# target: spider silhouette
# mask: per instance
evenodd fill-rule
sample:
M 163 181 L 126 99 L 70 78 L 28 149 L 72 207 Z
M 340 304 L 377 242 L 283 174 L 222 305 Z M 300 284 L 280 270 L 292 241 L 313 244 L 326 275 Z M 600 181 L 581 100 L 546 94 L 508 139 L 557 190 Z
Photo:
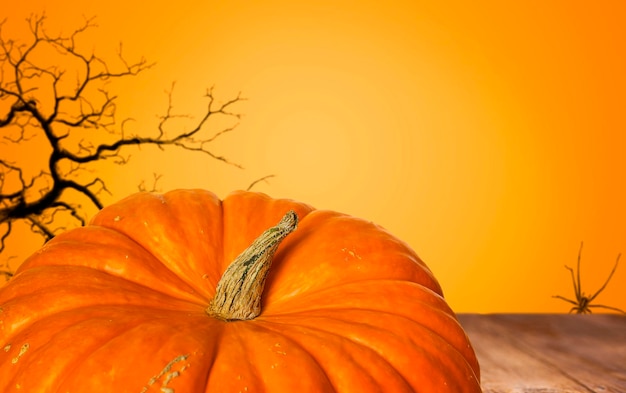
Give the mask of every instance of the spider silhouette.
M 621 254 L 618 254 L 617 259 L 613 268 L 607 279 L 597 292 L 592 295 L 588 296 L 582 292 L 580 273 L 580 263 L 583 244 L 581 241 L 581 244 L 578 255 L 576 274 L 572 268 L 566 265 L 565 268 L 570 271 L 572 279 L 576 300 L 572 300 L 559 295 L 553 296 L 554 297 L 565 301 L 574 305 L 570 310 L 570 313 L 575 312 L 578 314 L 591 314 L 592 312 L 591 308 L 601 308 L 620 312 L 626 314 L 626 311 L 622 310 L 618 308 L 599 304 L 590 304 L 606 287 L 615 272 L 618 265 Z

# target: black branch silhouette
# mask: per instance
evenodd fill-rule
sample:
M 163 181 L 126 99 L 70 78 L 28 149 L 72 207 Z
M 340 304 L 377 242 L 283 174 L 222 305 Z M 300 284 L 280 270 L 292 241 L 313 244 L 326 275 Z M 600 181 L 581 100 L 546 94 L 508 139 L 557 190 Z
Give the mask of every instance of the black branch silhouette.
M 206 107 L 200 115 L 174 114 L 172 99 L 174 84 L 166 93 L 167 108 L 153 132 L 132 133 L 127 130 L 130 118 L 117 122 L 116 117 L 116 97 L 108 87 L 113 80 L 136 76 L 154 66 L 143 58 L 131 62 L 123 53 L 121 43 L 114 58 L 106 59 L 78 44 L 85 32 L 96 26 L 93 19 L 87 19 L 70 34 L 52 35 L 45 30 L 45 15 L 26 18 L 30 33 L 27 40 L 17 41 L 5 38 L 3 28 L 6 21 L 0 23 L 0 252 L 5 251 L 5 245 L 17 221 L 22 220 L 45 241 L 63 229 L 56 219 L 61 216 L 72 225 L 84 225 L 86 220 L 85 208 L 77 200 L 99 209 L 103 207 L 102 195 L 108 192 L 105 180 L 92 172 L 87 164 L 108 159 L 117 164 L 125 164 L 131 156 L 126 150 L 134 147 L 153 146 L 162 149 L 169 147 L 187 150 L 239 167 L 222 156 L 213 153 L 208 147 L 219 137 L 235 129 L 240 115 L 232 109 L 242 99 L 239 95 L 226 101 L 217 101 L 212 87 L 205 92 Z M 44 144 L 44 153 L 9 154 L 26 144 L 34 143 Z M 233 120 L 217 124 L 233 124 L 214 131 L 208 124 L 215 116 Z M 0 275 L 11 276 L 11 270 L 0 267 Z M 178 127 L 180 118 L 186 119 L 186 127 Z M 35 162 L 41 162 L 40 168 L 32 169 Z

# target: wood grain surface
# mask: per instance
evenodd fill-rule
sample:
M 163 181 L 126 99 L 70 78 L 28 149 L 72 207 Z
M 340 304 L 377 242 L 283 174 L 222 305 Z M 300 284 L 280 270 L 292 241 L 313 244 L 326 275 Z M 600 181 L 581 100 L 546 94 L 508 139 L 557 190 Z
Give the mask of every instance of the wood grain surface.
M 610 314 L 578 315 L 559 314 L 458 314 L 459 319 L 466 331 L 475 349 L 481 366 L 483 393 L 568 393 L 579 392 L 626 393 L 626 316 Z

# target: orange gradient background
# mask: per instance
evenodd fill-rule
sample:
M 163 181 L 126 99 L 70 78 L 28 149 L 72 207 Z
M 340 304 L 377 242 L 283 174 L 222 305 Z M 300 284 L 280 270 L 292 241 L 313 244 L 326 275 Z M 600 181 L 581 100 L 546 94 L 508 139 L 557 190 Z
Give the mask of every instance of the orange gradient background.
M 283 0 L 255 1 L 155 1 L 140 6 L 131 1 L 85 2 L 38 0 L 14 2 L 1 0 L 0 17 L 6 19 L 4 36 L 25 37 L 25 16 L 46 11 L 49 31 L 71 32 L 87 16 L 96 16 L 99 27 L 86 35 L 96 52 L 108 54 L 122 41 L 127 58 L 155 60 L 156 66 L 138 76 L 110 84 L 109 88 L 118 96 L 118 119 L 133 116 L 136 129 L 153 131 L 168 102 L 164 92 L 176 80 L 173 102 L 178 113 L 202 113 L 205 88 L 214 85 L 217 97 L 223 101 L 241 93 L 247 99 L 236 106 L 243 116 L 237 129 L 214 142 L 211 151 L 243 166 L 243 170 L 199 155 L 173 149 L 125 149 L 133 157 L 125 168 L 106 162 L 97 168 L 112 194 L 104 200 L 109 204 L 134 191 L 142 180 L 152 181 L 152 173 L 162 174 L 158 189 L 206 187 L 223 197 L 265 175 L 277 176 L 254 187 L 258 192 L 305 201 L 319 208 L 341 211 L 377 222 L 410 244 L 433 270 L 443 287 L 447 300 L 457 312 L 567 312 L 570 306 L 551 295 L 575 296 L 565 264 L 574 267 L 581 240 L 585 242 L 582 258 L 583 290 L 593 292 L 603 284 L 620 252 L 626 252 L 626 6 L 624 2 L 541 1 L 517 2 L 335 1 L 296 2 Z M 626 261 L 596 302 L 626 309 Z M 17 251 L 30 240 L 25 230 L 9 245 Z

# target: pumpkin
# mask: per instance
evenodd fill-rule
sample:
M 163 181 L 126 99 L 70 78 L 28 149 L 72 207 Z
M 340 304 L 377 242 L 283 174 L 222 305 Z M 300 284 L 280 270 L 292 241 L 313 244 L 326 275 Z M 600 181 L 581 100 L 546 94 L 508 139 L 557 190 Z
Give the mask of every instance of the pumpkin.
M 305 204 L 251 192 L 234 192 L 223 200 L 204 190 L 176 190 L 164 194 L 138 193 L 101 210 L 88 225 L 58 235 L 27 259 L 0 292 L 0 392 L 168 392 L 480 392 L 479 366 L 467 336 L 444 299 L 438 281 L 410 247 L 376 224 L 336 212 L 317 210 Z

